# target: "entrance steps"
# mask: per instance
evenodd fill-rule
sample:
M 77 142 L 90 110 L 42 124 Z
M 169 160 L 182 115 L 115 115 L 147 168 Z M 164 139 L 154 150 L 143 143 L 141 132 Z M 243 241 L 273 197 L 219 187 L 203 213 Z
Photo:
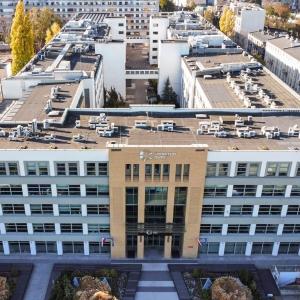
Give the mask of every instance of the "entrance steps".
M 142 269 L 141 276 L 138 285 L 137 291 L 135 296 L 135 300 L 167 300 L 165 299 L 172 300 L 179 300 L 178 295 L 174 286 L 173 280 L 171 278 L 168 268 L 167 264 L 163 263 L 144 263 Z

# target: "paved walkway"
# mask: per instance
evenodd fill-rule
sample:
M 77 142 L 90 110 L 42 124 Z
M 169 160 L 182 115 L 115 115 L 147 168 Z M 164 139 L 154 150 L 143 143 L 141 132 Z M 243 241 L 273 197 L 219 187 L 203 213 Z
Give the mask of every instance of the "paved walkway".
M 177 293 L 175 289 L 174 284 L 170 276 L 167 264 L 161 263 L 156 264 L 146 263 L 148 264 L 143 264 L 142 269 L 141 277 L 138 286 L 137 292 L 135 296 L 135 300 L 179 300 Z
M 29 283 L 29 285 L 26 291 L 25 295 L 24 300 L 44 300 L 49 282 L 50 277 L 52 269 L 52 264 L 46 263 L 41 263 L 35 264 Z

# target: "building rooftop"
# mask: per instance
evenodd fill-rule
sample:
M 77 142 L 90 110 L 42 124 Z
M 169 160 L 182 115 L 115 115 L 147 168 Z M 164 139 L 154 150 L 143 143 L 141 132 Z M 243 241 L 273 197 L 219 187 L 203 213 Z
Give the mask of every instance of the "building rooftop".
M 212 108 L 240 108 L 244 107 L 261 108 L 298 108 L 300 105 L 300 96 L 282 83 L 279 79 L 274 77 L 270 72 L 265 69 L 250 56 L 245 53 L 241 54 L 218 54 L 196 57 L 190 56 L 182 58 L 184 62 L 188 67 L 189 71 L 193 74 L 201 85 L 205 93 Z
M 35 119 L 40 122 L 46 119 L 54 121 L 59 121 L 65 109 L 69 108 L 74 100 L 74 96 L 77 90 L 79 83 L 70 82 L 72 83 L 39 84 L 30 90 L 29 89 L 23 98 L 14 101 L 10 101 L 8 106 L 3 109 L 0 114 L 0 122 L 24 122 Z M 46 109 L 48 102 L 51 98 L 51 108 Z M 57 93 L 53 94 L 54 89 L 57 89 Z
M 292 39 L 294 38 L 289 38 L 281 36 L 282 37 L 275 38 L 267 41 L 269 43 L 277 47 L 282 50 L 283 50 L 291 56 L 297 59 L 298 60 L 300 60 L 300 42 L 297 40 Z
M 256 39 L 262 42 L 263 43 L 267 43 L 265 42 L 271 39 L 274 39 L 275 36 L 273 34 L 262 31 L 257 31 L 249 33 L 250 36 L 252 36 Z
M 30 135 L 22 134 L 32 127 L 32 121 L 27 127 L 17 128 L 2 128 L 6 133 L 5 137 L 0 137 L 0 149 L 48 149 L 52 148 L 63 149 L 98 149 L 105 148 L 108 143 L 115 142 L 120 144 L 135 145 L 178 145 L 207 144 L 210 150 L 300 150 L 299 128 L 300 120 L 299 113 L 295 112 L 294 116 L 280 115 L 276 113 L 264 112 L 257 112 L 249 117 L 247 112 L 241 110 L 240 116 L 224 111 L 210 111 L 206 112 L 194 110 L 187 110 L 163 109 L 159 112 L 148 113 L 148 118 L 145 112 L 137 112 L 130 108 L 121 110 L 89 110 L 73 110 L 68 112 L 68 116 L 63 126 L 50 125 L 43 129 L 43 124 L 38 122 L 35 133 Z M 209 129 L 218 126 L 221 131 L 226 132 L 226 137 L 219 137 L 207 132 L 200 133 L 199 129 L 207 125 Z M 241 132 L 252 131 L 252 137 L 241 137 Z M 111 136 L 102 136 L 105 130 L 111 131 Z M 11 136 L 12 131 L 23 133 L 19 136 Z M 166 128 L 162 129 L 162 126 L 172 126 L 172 130 Z M 267 138 L 268 131 L 274 135 Z M 281 134 L 275 134 L 279 130 Z M 291 127 L 294 131 L 292 136 Z

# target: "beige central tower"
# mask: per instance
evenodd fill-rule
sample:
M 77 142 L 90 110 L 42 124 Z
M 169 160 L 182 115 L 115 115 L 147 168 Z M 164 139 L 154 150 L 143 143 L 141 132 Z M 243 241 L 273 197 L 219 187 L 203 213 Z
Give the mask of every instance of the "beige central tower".
M 170 258 L 174 249 L 178 249 L 179 257 L 194 258 L 198 256 L 198 241 L 201 219 L 201 214 L 207 155 L 206 145 L 167 146 L 119 145 L 114 144 L 109 146 L 109 181 L 110 203 L 110 220 L 111 236 L 115 242 L 111 250 L 112 258 L 128 258 L 130 240 L 132 240 L 131 249 L 133 249 L 134 257 L 144 258 L 146 248 L 162 249 L 162 257 Z M 129 197 L 135 204 L 127 211 L 128 193 L 134 191 L 134 195 Z M 129 210 L 132 217 L 130 225 L 128 219 Z

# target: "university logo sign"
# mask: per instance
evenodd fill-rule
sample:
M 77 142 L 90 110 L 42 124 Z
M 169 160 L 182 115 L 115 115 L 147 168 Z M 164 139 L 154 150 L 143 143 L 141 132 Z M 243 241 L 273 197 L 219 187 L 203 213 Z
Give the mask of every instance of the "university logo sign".
M 157 160 L 164 159 L 172 157 L 173 157 L 177 154 L 174 152 L 156 152 L 140 151 L 139 155 L 140 159 L 145 161 L 150 160 Z

